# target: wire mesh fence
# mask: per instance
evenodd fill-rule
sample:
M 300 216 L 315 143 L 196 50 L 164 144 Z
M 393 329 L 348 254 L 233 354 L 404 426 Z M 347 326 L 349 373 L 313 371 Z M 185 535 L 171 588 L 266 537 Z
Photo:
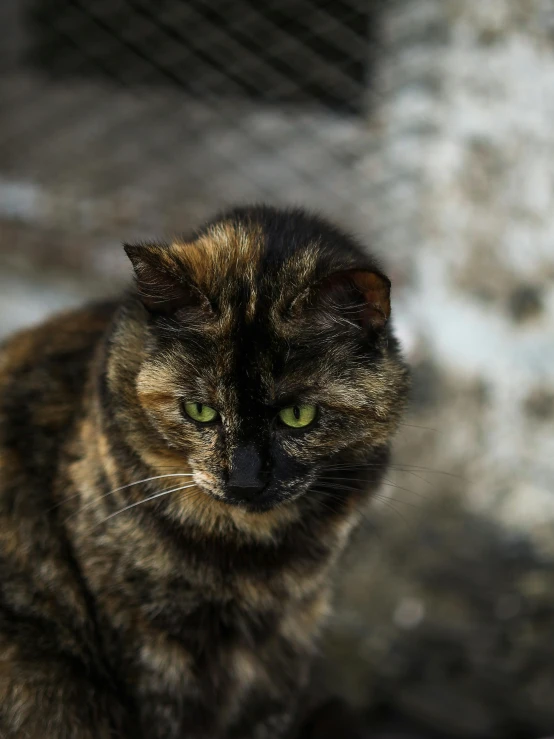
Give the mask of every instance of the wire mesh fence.
M 265 200 L 313 205 L 363 231 L 368 203 L 363 194 L 361 163 L 371 145 L 368 116 L 379 3 L 362 0 L 280 0 L 276 2 L 193 0 L 4 0 L 0 11 L 2 50 L 0 142 L 0 217 L 3 223 L 16 221 L 45 238 L 45 232 L 118 239 L 183 229 L 228 203 Z

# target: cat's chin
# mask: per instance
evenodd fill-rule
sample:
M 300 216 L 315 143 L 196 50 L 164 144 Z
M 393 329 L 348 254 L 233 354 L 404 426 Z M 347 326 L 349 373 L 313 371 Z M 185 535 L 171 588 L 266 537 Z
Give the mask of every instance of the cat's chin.
M 291 502 L 290 500 L 279 498 L 275 496 L 265 498 L 261 497 L 258 499 L 251 501 L 240 500 L 228 497 L 220 500 L 232 507 L 237 508 L 248 513 L 257 514 L 270 512 L 279 506 L 283 506 Z
M 259 495 L 254 498 L 247 500 L 228 495 L 216 498 L 221 502 L 229 506 L 233 509 L 242 511 L 247 513 L 258 514 L 268 513 L 280 509 L 288 508 L 304 494 L 304 491 L 295 495 L 285 494 L 273 491 L 269 491 Z

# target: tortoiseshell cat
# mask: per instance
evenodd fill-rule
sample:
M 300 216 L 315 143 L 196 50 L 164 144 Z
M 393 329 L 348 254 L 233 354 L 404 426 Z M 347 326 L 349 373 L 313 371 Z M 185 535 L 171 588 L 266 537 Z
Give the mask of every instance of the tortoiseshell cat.
M 329 606 L 330 574 L 366 499 L 377 486 L 387 465 L 390 442 L 406 396 L 407 372 L 390 327 L 389 281 L 362 248 L 328 223 L 299 211 L 259 207 L 238 209 L 207 225 L 189 241 L 125 247 L 136 272 L 137 289 L 116 303 L 96 305 L 57 317 L 6 342 L 0 354 L 0 734 L 3 739 L 257 739 L 287 736 L 301 715 L 311 660 Z

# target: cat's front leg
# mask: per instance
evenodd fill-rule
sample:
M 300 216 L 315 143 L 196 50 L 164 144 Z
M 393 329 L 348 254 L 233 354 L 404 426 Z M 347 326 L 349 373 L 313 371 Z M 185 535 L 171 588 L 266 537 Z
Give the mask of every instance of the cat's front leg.
M 244 704 L 240 716 L 223 733 L 226 739 L 292 739 L 295 735 L 294 726 L 296 722 L 298 710 L 298 701 L 296 697 L 287 696 L 277 700 L 273 697 L 257 695 L 255 699 L 250 700 Z
M 279 739 L 289 737 L 293 719 L 290 709 L 284 709 L 281 713 L 275 714 L 271 716 L 265 721 L 256 726 L 252 734 L 252 739 Z
M 326 701 L 310 712 L 302 723 L 295 735 L 295 739 L 370 739 L 362 717 L 357 711 L 340 698 L 334 698 Z
M 72 658 L 48 661 L 14 660 L 10 648 L 0 643 L 0 738 L 8 739 L 141 739 L 125 710 L 116 698 L 90 674 L 86 677 L 85 672 Z
M 243 730 L 238 733 L 234 732 L 229 733 L 232 739 L 289 739 L 291 735 L 291 729 L 294 718 L 289 709 L 283 709 L 282 712 L 276 713 L 257 723 Z

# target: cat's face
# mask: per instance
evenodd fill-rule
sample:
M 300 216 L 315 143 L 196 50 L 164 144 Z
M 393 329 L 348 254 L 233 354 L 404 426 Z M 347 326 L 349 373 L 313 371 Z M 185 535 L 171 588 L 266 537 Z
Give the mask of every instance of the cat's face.
M 172 454 L 185 460 L 197 486 L 208 495 L 249 510 L 262 511 L 307 494 L 322 470 L 334 460 L 344 462 L 367 459 L 371 453 L 387 446 L 398 416 L 406 385 L 405 370 L 387 326 L 389 314 L 389 283 L 364 254 L 343 236 L 315 220 L 292 223 L 276 212 L 256 216 L 249 212 L 241 218 L 225 219 L 206 229 L 195 242 L 128 247 L 147 312 L 145 357 L 136 380 L 137 395 L 146 419 Z

